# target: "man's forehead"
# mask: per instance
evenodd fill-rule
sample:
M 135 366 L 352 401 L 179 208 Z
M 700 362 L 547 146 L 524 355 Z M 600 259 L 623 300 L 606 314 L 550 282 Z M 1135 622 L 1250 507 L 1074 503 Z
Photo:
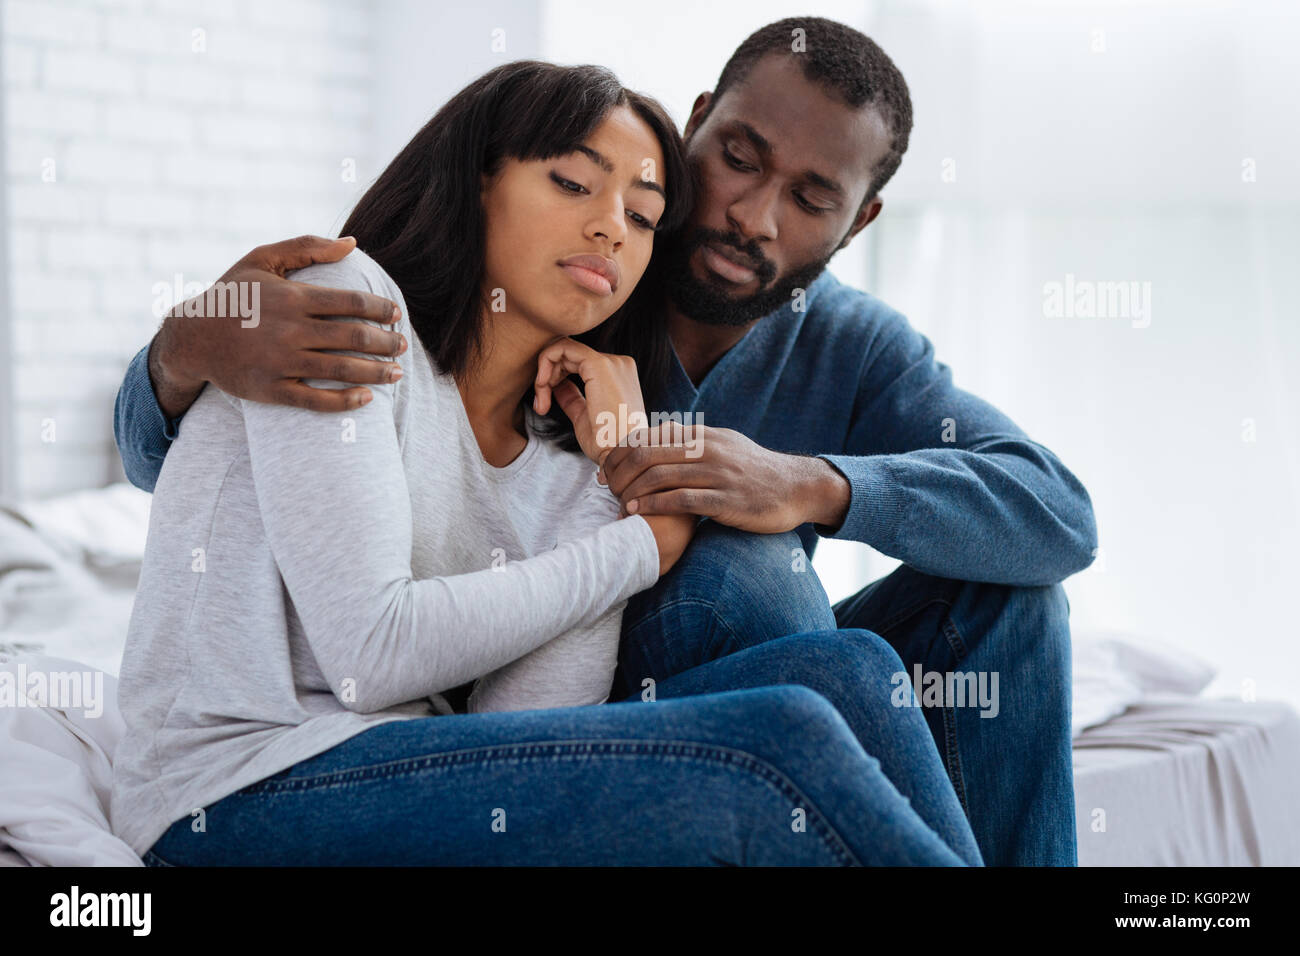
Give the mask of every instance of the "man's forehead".
M 775 161 L 815 170 L 842 180 L 847 185 L 854 177 L 867 178 L 872 167 L 888 151 L 892 137 L 878 110 L 867 107 L 854 109 L 819 83 L 806 77 L 797 61 L 798 54 L 766 56 L 754 65 L 744 79 L 724 92 L 712 112 L 709 122 L 732 127 L 749 126 L 770 144 Z

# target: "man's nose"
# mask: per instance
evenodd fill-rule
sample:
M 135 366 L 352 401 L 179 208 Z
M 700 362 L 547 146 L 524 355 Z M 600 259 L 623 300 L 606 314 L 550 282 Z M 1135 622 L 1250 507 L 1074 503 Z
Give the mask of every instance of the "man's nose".
M 755 239 L 773 241 L 778 236 L 777 215 L 779 196 L 779 186 L 774 183 L 767 183 L 744 192 L 727 209 L 727 218 L 733 229 L 741 234 L 746 241 Z

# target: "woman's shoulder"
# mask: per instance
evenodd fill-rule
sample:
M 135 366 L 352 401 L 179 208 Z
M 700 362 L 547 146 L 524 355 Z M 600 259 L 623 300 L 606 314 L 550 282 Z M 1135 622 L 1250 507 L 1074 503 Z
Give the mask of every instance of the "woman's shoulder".
M 287 272 L 286 279 L 318 285 L 332 284 L 339 287 L 383 294 L 382 289 L 391 287 L 396 290 L 396 285 L 383 268 L 371 257 L 359 248 L 355 248 L 342 258 L 331 262 L 316 262 L 305 267 Z
M 394 301 L 401 308 L 403 324 L 407 319 L 407 308 L 400 289 L 390 275 L 371 257 L 357 247 L 343 258 L 333 262 L 319 262 L 287 273 L 286 278 L 298 282 L 339 289 L 372 293 Z

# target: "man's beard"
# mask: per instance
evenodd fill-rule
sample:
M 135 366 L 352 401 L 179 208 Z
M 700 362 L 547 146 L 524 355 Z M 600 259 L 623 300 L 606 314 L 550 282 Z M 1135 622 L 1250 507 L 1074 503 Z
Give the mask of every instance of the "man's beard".
M 668 252 L 664 269 L 664 283 L 669 297 L 684 315 L 703 324 L 722 326 L 743 326 L 769 314 L 790 301 L 795 289 L 805 289 L 825 270 L 830 255 L 793 270 L 776 281 L 775 268 L 763 255 L 756 241 L 745 244 L 736 232 L 724 232 L 701 227 L 679 238 Z M 752 268 L 758 278 L 759 290 L 748 297 L 736 298 L 722 291 L 724 283 L 722 279 L 700 280 L 692 271 L 691 258 L 699 248 L 710 243 L 727 247 Z

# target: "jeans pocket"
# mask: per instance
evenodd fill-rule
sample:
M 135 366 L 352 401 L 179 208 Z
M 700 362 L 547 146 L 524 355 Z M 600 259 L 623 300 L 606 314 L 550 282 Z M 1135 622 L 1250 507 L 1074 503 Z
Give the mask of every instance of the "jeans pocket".
M 168 862 L 159 856 L 151 849 L 146 851 L 142 858 L 144 864 L 148 867 L 172 867 L 175 865 Z

